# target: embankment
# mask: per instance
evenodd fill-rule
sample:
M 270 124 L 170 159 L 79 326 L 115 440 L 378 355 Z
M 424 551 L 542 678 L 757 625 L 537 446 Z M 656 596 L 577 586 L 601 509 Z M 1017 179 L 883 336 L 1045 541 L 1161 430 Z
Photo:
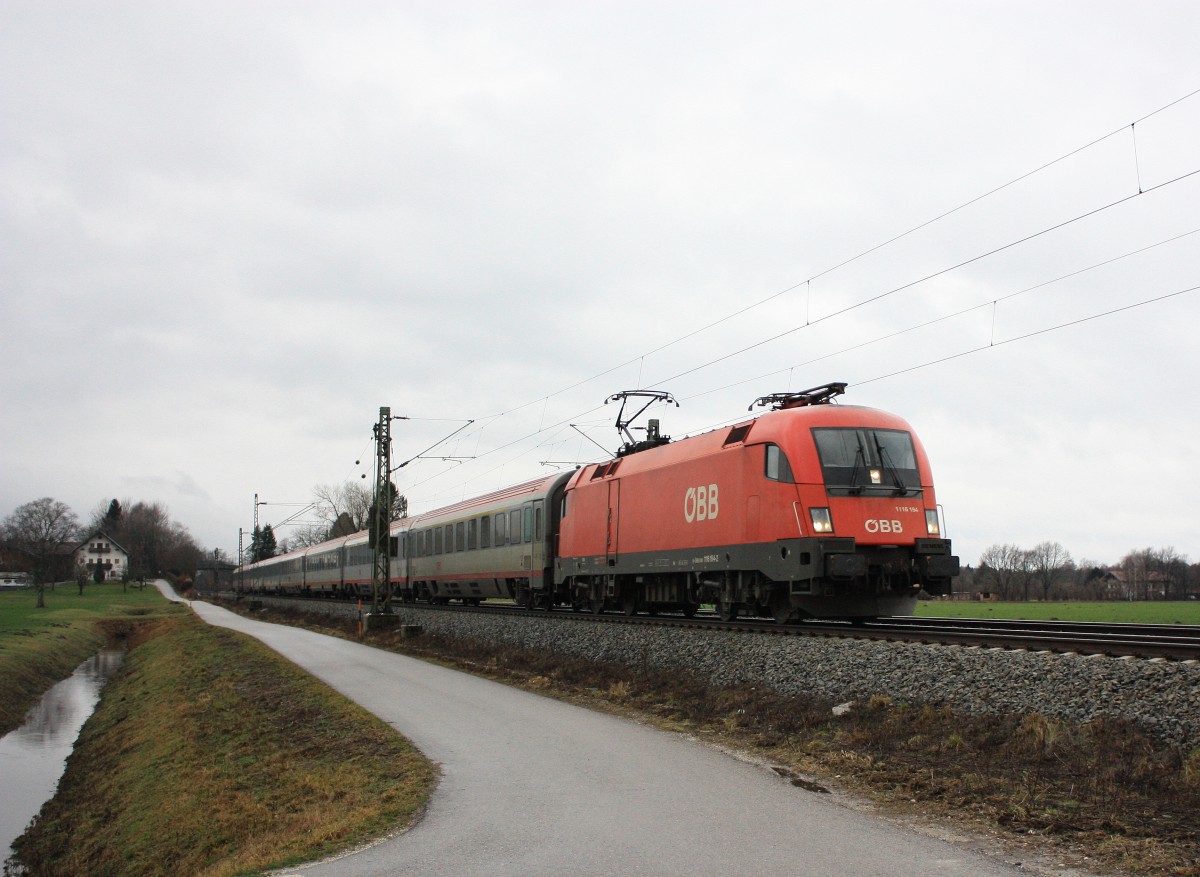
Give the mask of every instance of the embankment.
M 139 631 L 120 673 L 107 685 L 98 708 L 83 730 L 56 795 L 14 847 L 31 875 L 109 875 L 127 877 L 156 874 L 233 875 L 307 860 L 410 823 L 421 812 L 436 777 L 433 767 L 389 726 L 352 704 L 254 640 L 186 617 L 161 620 Z

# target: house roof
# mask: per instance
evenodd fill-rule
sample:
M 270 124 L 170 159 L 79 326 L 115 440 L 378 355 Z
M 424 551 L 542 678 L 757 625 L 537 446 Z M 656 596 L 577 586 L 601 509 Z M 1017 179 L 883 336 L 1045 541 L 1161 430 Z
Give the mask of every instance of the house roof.
M 75 544 L 71 550 L 71 554 L 97 537 L 101 537 L 115 548 L 128 555 L 129 551 L 122 546 L 105 531 L 102 529 L 97 529 L 93 531 L 80 542 Z

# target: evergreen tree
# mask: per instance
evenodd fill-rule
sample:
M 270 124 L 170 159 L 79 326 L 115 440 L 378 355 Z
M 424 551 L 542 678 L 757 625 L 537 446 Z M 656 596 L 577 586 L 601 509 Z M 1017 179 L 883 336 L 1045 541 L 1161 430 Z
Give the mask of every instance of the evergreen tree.
M 122 508 L 118 500 L 114 498 L 111 502 L 108 509 L 101 523 L 101 528 L 110 535 L 114 536 L 119 533 L 122 519 Z
M 277 552 L 277 541 L 271 525 L 267 523 L 261 530 L 259 542 L 259 560 L 270 558 L 275 556 Z
M 262 529 L 257 525 L 254 526 L 251 537 L 250 545 L 248 551 L 248 563 L 254 563 L 261 559 Z

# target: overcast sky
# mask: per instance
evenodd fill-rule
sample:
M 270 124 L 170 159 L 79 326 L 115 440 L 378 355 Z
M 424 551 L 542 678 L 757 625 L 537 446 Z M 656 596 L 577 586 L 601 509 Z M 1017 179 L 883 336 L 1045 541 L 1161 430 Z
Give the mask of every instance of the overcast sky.
M 1180 2 L 399 2 L 0 2 L 0 516 L 41 495 L 67 501 L 83 519 L 112 498 L 161 502 L 204 546 L 236 553 L 239 526 L 250 531 L 257 492 L 263 522 L 282 522 L 314 489 L 372 473 L 371 429 L 381 405 L 415 419 L 394 424 L 394 461 L 410 459 L 471 418 L 475 422 L 432 452 L 399 471 L 396 482 L 418 512 L 600 456 L 619 444 L 607 395 L 640 386 L 672 392 L 682 405 L 652 411 L 676 438 L 737 420 L 758 395 L 845 380 L 845 402 L 892 410 L 910 421 L 928 449 L 950 536 L 966 564 L 993 543 L 1059 541 L 1079 560 L 1114 562 L 1130 549 L 1169 546 L 1200 561 L 1200 343 L 1200 173 L 1200 82 L 1200 3 Z

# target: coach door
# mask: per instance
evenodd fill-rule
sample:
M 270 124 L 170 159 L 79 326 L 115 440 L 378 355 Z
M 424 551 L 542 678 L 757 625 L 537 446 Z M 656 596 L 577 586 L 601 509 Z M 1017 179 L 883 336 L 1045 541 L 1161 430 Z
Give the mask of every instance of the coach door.
M 618 548 L 619 508 L 620 480 L 614 479 L 609 482 L 606 546 L 606 562 L 608 566 L 613 566 L 617 563 Z
M 546 565 L 546 532 L 543 500 L 539 500 L 525 504 L 523 511 L 524 540 L 528 545 L 530 551 L 528 568 L 532 577 L 539 578 L 543 575 Z

